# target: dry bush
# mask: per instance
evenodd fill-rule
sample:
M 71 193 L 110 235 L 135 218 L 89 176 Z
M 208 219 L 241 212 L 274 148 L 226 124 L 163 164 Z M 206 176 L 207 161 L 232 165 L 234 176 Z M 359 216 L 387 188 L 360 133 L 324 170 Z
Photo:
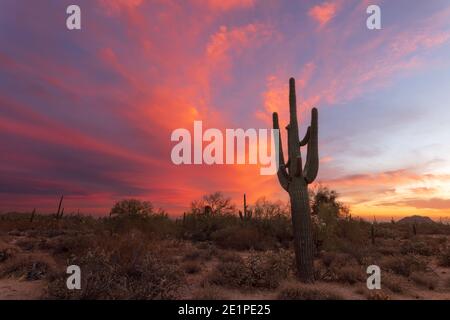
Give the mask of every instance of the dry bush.
M 381 290 L 371 290 L 366 293 L 366 296 L 367 300 L 389 300 L 392 298 L 387 293 Z
M 438 251 L 438 247 L 431 245 L 427 242 L 423 240 L 414 239 L 412 240 L 406 241 L 402 243 L 400 251 L 401 254 L 410 255 L 417 255 L 430 256 L 435 255 Z
M 259 250 L 265 250 L 269 249 L 274 248 L 276 243 L 275 239 L 269 236 L 264 236 L 256 227 L 244 225 L 245 226 L 238 225 L 230 226 L 223 229 L 218 230 L 212 233 L 211 237 L 215 244 L 221 248 L 227 249 L 242 250 L 248 250 L 252 249 Z
M 86 234 L 71 234 L 69 235 L 59 236 L 49 239 L 42 241 L 39 245 L 39 249 L 47 250 L 51 252 L 56 255 L 80 255 L 84 254 L 91 248 L 96 246 L 96 238 L 94 235 Z
M 387 288 L 394 293 L 403 293 L 405 290 L 404 286 L 405 286 L 404 280 L 402 277 L 388 273 L 383 273 L 381 279 L 381 284 L 383 288 Z
M 182 267 L 185 273 L 190 274 L 195 274 L 200 272 L 201 270 L 201 264 L 195 261 L 185 261 L 187 262 L 183 263 Z
M 243 263 L 243 260 L 241 256 L 235 252 L 231 251 L 221 251 L 221 252 L 218 257 L 221 262 L 232 262 Z
M 362 270 L 360 266 L 354 265 L 353 266 L 349 265 L 336 270 L 335 273 L 339 282 L 342 282 L 350 284 L 354 284 L 365 280 L 366 277 Z
M 439 257 L 439 265 L 443 267 L 450 267 L 450 247 L 446 247 L 448 248 L 444 248 L 444 250 L 440 253 L 438 259 Z
M 0 240 L 0 263 L 12 258 L 13 257 L 17 254 L 18 250 L 18 249 L 5 243 Z
M 22 278 L 28 281 L 40 280 L 45 278 L 50 277 L 54 274 L 55 270 L 54 262 L 47 257 L 39 255 L 31 255 L 27 256 L 17 256 L 3 263 L 0 267 L 0 277 L 7 277 Z
M 196 292 L 194 294 L 192 298 L 194 300 L 226 300 L 227 298 L 222 289 L 219 287 L 211 285 L 206 285 L 205 287 L 201 288 Z
M 185 254 L 183 258 L 184 261 L 193 261 L 200 260 L 201 256 L 201 251 L 196 249 L 192 249 L 185 253 Z
M 448 289 L 450 289 L 450 278 L 447 278 L 444 282 L 444 287 Z
M 292 255 L 286 251 L 272 252 L 256 253 L 252 252 L 246 259 L 238 258 L 234 261 L 221 261 L 211 275 L 210 278 L 211 283 L 223 286 L 241 288 L 274 288 L 278 287 L 281 280 L 286 278 L 292 266 L 293 260 Z
M 25 237 L 27 238 L 20 238 L 16 240 L 15 244 L 23 250 L 28 251 L 32 251 L 36 248 L 38 247 L 40 240 L 36 238 L 31 238 Z
M 183 276 L 178 266 L 162 259 L 149 252 L 144 252 L 138 249 L 129 252 L 117 251 L 106 252 L 100 249 L 96 249 L 69 263 L 81 266 L 82 272 L 82 283 L 81 290 L 66 290 L 66 274 L 62 273 L 50 280 L 48 291 L 50 298 L 71 299 L 87 299 L 91 300 L 104 299 L 171 299 L 176 298 L 179 289 L 183 284 Z
M 321 260 L 321 264 L 317 265 L 316 272 L 316 279 L 320 279 L 326 281 L 337 281 L 345 283 L 354 284 L 358 282 L 362 281 L 366 278 L 365 274 L 355 258 L 347 254 L 331 252 L 327 252 L 322 254 Z
M 282 289 L 279 293 L 277 297 L 278 300 L 343 300 L 344 298 L 340 295 L 332 291 L 325 290 L 312 287 L 304 286 L 293 286 Z
M 381 260 L 381 267 L 396 274 L 401 275 L 406 277 L 410 276 L 411 273 L 415 271 L 424 271 L 428 268 L 426 262 L 414 256 L 389 256 Z
M 413 272 L 410 276 L 409 278 L 415 283 L 420 286 L 424 287 L 430 290 L 435 290 L 438 284 L 439 280 L 437 276 L 431 273 L 421 272 Z

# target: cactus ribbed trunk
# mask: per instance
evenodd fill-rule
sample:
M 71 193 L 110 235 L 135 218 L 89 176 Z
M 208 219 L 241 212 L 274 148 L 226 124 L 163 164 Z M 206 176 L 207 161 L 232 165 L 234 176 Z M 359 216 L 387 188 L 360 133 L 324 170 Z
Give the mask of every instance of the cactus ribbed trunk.
M 311 124 L 308 128 L 305 137 L 299 141 L 299 133 L 297 115 L 297 109 L 295 87 L 295 80 L 291 77 L 290 82 L 289 98 L 290 124 L 286 127 L 288 136 L 288 151 L 289 159 L 285 164 L 281 140 L 281 134 L 279 140 L 279 168 L 277 173 L 279 181 L 282 187 L 288 192 L 290 199 L 294 239 L 294 245 L 298 277 L 304 282 L 314 282 L 314 271 L 313 267 L 314 251 L 312 233 L 311 211 L 309 202 L 308 185 L 314 181 L 317 175 L 319 163 L 318 150 L 318 113 L 316 108 L 312 108 L 311 119 Z M 307 145 L 307 155 L 304 168 L 303 169 L 300 147 Z M 273 113 L 273 128 L 279 130 L 279 126 L 278 113 Z
M 314 252 L 312 234 L 312 229 L 310 213 L 310 208 L 307 187 L 306 183 L 301 183 L 296 187 L 294 182 L 290 188 L 289 194 L 290 198 L 292 219 L 293 226 L 294 244 L 295 255 L 296 259 L 297 271 L 299 278 L 305 282 L 310 282 L 314 281 L 313 262 L 314 256 Z

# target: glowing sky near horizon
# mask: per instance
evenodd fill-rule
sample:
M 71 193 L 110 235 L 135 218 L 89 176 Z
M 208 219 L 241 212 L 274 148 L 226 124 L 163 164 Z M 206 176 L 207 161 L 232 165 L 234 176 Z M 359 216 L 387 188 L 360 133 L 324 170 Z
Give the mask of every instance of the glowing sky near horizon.
M 337 190 L 355 215 L 387 217 L 420 214 L 435 217 L 450 217 L 450 6 L 449 0 L 415 1 L 404 0 L 388 1 L 332 0 L 328 1 L 222 0 L 38 0 L 1 0 L 0 8 L 0 211 L 37 209 L 43 211 L 54 211 L 60 194 L 65 194 L 66 212 L 107 213 L 115 200 L 130 197 L 148 200 L 176 215 L 187 209 L 191 201 L 218 189 L 238 202 L 245 191 L 251 203 L 262 196 L 272 199 L 288 200 L 275 176 L 260 176 L 258 166 L 176 166 L 171 163 L 171 132 L 179 127 L 192 130 L 193 120 L 202 120 L 205 128 L 271 128 L 271 112 L 278 111 L 283 128 L 288 122 L 288 77 L 296 77 L 301 133 L 305 132 L 312 106 L 319 108 L 319 148 L 321 161 L 318 182 Z M 66 6 L 77 3 L 82 9 L 82 31 L 69 31 L 65 28 Z M 366 9 L 369 4 L 379 4 L 382 10 L 382 30 L 371 31 L 366 28 Z

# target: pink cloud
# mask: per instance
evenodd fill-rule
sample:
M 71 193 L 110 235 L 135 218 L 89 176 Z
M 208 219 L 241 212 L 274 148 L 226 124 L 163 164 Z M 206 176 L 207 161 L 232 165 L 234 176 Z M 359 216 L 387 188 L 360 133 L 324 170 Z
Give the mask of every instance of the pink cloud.
M 202 3 L 206 2 L 209 8 L 213 10 L 222 11 L 227 11 L 239 9 L 244 9 L 249 8 L 254 6 L 256 2 L 256 0 L 208 0 L 204 1 L 201 1 Z
M 331 21 L 335 16 L 337 12 L 338 7 L 336 3 L 329 2 L 325 2 L 325 3 L 312 7 L 308 12 L 309 16 L 311 17 L 319 23 L 320 27 L 323 27 Z

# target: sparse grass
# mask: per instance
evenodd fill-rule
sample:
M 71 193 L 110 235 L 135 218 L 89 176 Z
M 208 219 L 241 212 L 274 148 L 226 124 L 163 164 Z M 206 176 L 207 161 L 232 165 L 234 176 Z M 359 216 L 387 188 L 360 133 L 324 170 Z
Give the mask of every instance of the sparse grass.
M 403 278 L 399 276 L 387 273 L 383 273 L 381 279 L 381 284 L 382 288 L 387 288 L 394 293 L 401 293 L 405 292 L 405 287 L 404 278 Z
M 338 281 L 350 284 L 354 284 L 360 282 L 364 280 L 364 275 L 360 267 L 355 265 L 351 266 L 350 265 L 348 266 L 344 266 L 341 268 L 336 270 L 336 274 L 337 278 Z
M 439 265 L 443 267 L 450 267 L 450 247 L 447 247 L 440 253 L 438 258 L 439 260 Z
M 425 261 L 417 257 L 413 256 L 389 256 L 384 258 L 381 262 L 381 267 L 396 274 L 407 277 L 409 277 L 412 272 L 417 271 L 426 271 L 427 265 Z
M 190 274 L 196 274 L 200 272 L 201 270 L 201 266 L 199 262 L 195 261 L 188 261 L 184 263 L 182 267 L 185 273 Z
M 150 253 L 143 253 L 138 251 L 127 253 L 118 251 L 106 252 L 100 249 L 89 252 L 84 256 L 70 263 L 83 266 L 82 289 L 70 291 L 65 288 L 66 273 L 62 273 L 52 279 L 49 285 L 49 294 L 51 298 L 68 299 L 170 299 L 176 298 L 179 289 L 183 283 L 182 271 L 175 264 L 165 261 Z
M 246 259 L 233 257 L 233 260 L 221 261 L 211 275 L 210 281 L 214 284 L 223 286 L 239 288 L 263 288 L 272 289 L 278 287 L 281 280 L 287 277 L 292 264 L 292 256 L 286 251 L 280 252 L 271 252 L 259 253 L 253 252 Z
M 29 281 L 39 280 L 44 279 L 50 276 L 55 272 L 54 263 L 53 261 L 46 257 L 38 255 L 31 255 L 29 256 L 17 256 L 7 261 L 0 265 L 0 278 L 5 277 L 9 277 L 20 278 Z
M 340 295 L 335 292 L 327 290 L 321 290 L 313 287 L 303 286 L 293 286 L 282 289 L 279 293 L 277 297 L 278 300 L 343 300 L 344 298 Z
M 0 241 L 0 263 L 1 263 L 10 259 L 16 255 L 18 251 L 16 248 L 7 244 L 2 241 Z
M 49 298 L 64 299 L 168 299 L 192 297 L 196 299 L 222 299 L 233 298 L 233 292 L 240 290 L 239 296 L 245 296 L 260 290 L 271 296 L 284 280 L 294 278 L 294 262 L 289 225 L 290 221 L 284 217 L 254 219 L 244 223 L 231 215 L 189 217 L 185 223 L 181 221 L 175 222 L 162 216 L 147 218 L 96 219 L 91 217 L 68 216 L 58 221 L 49 216 L 36 216 L 33 223 L 19 215 L 0 216 L 0 277 L 10 277 L 31 280 L 43 279 L 49 282 Z M 376 229 L 377 237 L 375 246 L 370 244 L 369 224 L 363 221 L 345 219 L 338 221 L 331 233 L 331 237 L 318 253 L 314 269 L 316 278 L 328 282 L 337 282 L 348 290 L 371 299 L 391 299 L 390 295 L 403 294 L 414 296 L 414 290 L 425 288 L 438 291 L 450 290 L 450 278 L 439 283 L 430 271 L 435 261 L 443 268 L 450 268 L 450 255 L 447 226 L 426 230 L 422 228 L 419 236 L 413 237 L 408 235 L 409 229 L 404 226 L 391 224 L 380 224 Z M 304 285 L 285 288 L 279 292 L 279 299 L 338 299 L 343 298 L 333 292 Z M 365 287 L 365 268 L 372 263 L 382 267 L 382 290 L 369 291 Z M 82 265 L 82 290 L 67 291 L 65 267 L 69 264 Z M 441 236 L 429 236 L 433 230 L 443 231 Z M 185 285 L 195 291 L 185 290 Z
M 431 273 L 419 272 L 413 272 L 410 276 L 409 278 L 415 283 L 420 286 L 424 287 L 430 290 L 435 290 L 437 287 L 439 280 L 437 276 Z
M 390 295 L 385 292 L 381 290 L 371 290 L 366 293 L 366 296 L 367 300 L 389 300 L 391 299 Z
M 196 292 L 194 294 L 192 298 L 194 300 L 226 300 L 227 298 L 223 291 L 220 287 L 212 285 L 208 285 L 202 288 L 201 288 Z

